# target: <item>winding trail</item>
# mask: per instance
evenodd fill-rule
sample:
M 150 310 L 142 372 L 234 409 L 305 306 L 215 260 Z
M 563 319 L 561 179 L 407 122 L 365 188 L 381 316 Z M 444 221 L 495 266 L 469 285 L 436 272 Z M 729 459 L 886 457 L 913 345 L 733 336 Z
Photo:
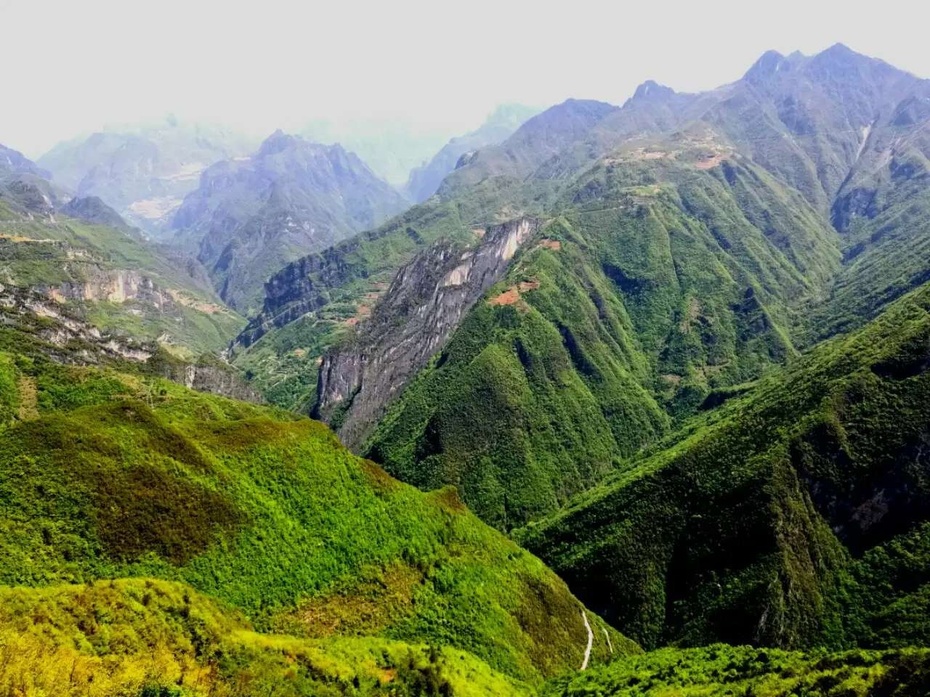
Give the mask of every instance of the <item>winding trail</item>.
M 582 612 L 582 617 L 588 636 L 586 649 L 585 650 L 583 662 L 580 669 L 582 671 L 586 670 L 588 665 L 593 645 L 594 634 L 589 623 L 586 613 L 583 609 Z

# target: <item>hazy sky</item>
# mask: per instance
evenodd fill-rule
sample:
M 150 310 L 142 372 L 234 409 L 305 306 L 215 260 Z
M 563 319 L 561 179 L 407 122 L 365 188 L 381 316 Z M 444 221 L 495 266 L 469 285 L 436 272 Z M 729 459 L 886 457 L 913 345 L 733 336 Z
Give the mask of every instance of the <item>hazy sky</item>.
M 0 0 L 0 142 L 35 157 L 58 141 L 117 122 L 161 120 L 170 111 L 185 119 L 211 121 L 263 135 L 277 127 L 294 129 L 312 118 L 366 118 L 404 120 L 423 128 L 460 132 L 475 127 L 496 104 L 508 101 L 547 106 L 572 96 L 620 103 L 648 77 L 680 90 L 703 90 L 738 78 L 765 49 L 813 53 L 839 41 L 922 76 L 930 76 L 930 51 L 924 22 L 913 0 L 884 0 L 865 3 L 812 0 L 633 2 L 467 0 L 458 2 L 435 0 L 332 1 L 326 2 L 175 0 Z

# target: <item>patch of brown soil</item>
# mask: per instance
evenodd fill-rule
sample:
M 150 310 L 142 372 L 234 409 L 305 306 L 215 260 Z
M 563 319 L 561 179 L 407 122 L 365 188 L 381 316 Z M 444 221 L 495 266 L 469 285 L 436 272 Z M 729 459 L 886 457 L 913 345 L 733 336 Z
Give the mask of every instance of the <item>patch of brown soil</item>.
M 540 243 L 540 247 L 548 249 L 555 251 L 559 251 L 561 248 L 561 242 L 557 240 L 547 239 L 543 239 Z
M 504 292 L 488 301 L 490 305 L 495 306 L 511 305 L 517 303 L 521 298 L 521 294 L 540 288 L 540 282 L 535 279 L 519 282 L 516 286 L 510 287 Z
M 183 306 L 191 308 L 203 313 L 212 315 L 223 312 L 224 308 L 216 304 L 203 302 L 189 297 L 184 294 L 174 290 L 170 290 L 169 293 L 173 300 Z
M 448 513 L 457 514 L 465 513 L 467 509 L 459 496 L 457 488 L 453 485 L 447 485 L 441 489 L 428 493 L 427 497 Z
M 488 301 L 491 306 L 502 306 L 515 304 L 520 298 L 520 294 L 517 288 L 511 288 Z
M 48 239 L 32 238 L 14 234 L 0 233 L 0 239 L 10 241 L 16 243 L 43 243 L 47 244 L 56 242 L 54 239 Z
M 357 306 L 355 315 L 349 319 L 345 320 L 344 324 L 351 327 L 356 325 L 363 320 L 369 317 L 371 313 L 371 306 L 365 304 L 361 304 Z
M 719 165 L 725 158 L 725 154 L 718 154 L 705 158 L 695 163 L 695 167 L 700 170 L 709 170 Z
M 473 235 L 477 238 L 479 239 L 483 238 L 486 234 L 486 230 L 481 228 L 477 228 L 472 230 Z

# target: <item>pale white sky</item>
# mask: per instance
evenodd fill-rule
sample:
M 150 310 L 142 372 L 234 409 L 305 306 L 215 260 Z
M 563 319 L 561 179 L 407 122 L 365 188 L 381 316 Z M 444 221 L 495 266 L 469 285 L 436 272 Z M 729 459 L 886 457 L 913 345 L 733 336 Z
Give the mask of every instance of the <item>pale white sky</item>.
M 685 1 L 499 0 L 407 0 L 303 2 L 283 0 L 0 0 L 0 142 L 36 157 L 58 141 L 117 122 L 154 121 L 173 111 L 183 119 L 215 122 L 261 135 L 276 128 L 295 129 L 312 118 L 385 118 L 458 133 L 475 127 L 496 104 L 508 101 L 547 106 L 572 96 L 622 103 L 639 82 L 651 78 L 682 91 L 704 90 L 738 78 L 765 49 L 813 53 L 839 41 L 922 76 L 930 76 L 930 53 L 924 14 L 914 0 L 853 1 L 793 0 L 697 0 Z

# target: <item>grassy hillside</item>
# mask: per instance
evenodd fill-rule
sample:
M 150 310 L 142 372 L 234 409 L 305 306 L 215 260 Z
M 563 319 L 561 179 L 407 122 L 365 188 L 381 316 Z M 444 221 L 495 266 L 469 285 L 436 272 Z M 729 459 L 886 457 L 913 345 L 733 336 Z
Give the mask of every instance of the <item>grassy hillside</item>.
M 103 370 L 70 367 L 6 353 L 0 367 L 0 405 L 7 423 L 0 432 L 0 584 L 45 587 L 124 577 L 152 577 L 186 583 L 228 607 L 238 608 L 261 631 L 276 630 L 309 637 L 364 636 L 453 647 L 468 651 L 510 677 L 532 683 L 581 664 L 587 640 L 582 608 L 561 582 L 537 560 L 475 519 L 448 488 L 427 495 L 395 481 L 374 465 L 352 456 L 323 425 L 276 411 L 188 391 L 172 383 Z M 636 651 L 636 647 L 589 614 L 596 636 L 593 658 L 604 661 L 613 651 Z
M 12 694 L 181 696 L 297 695 L 527 695 L 530 687 L 506 678 L 465 652 L 376 638 L 334 638 L 318 640 L 256 633 L 242 615 L 200 594 L 184 584 L 141 578 L 101 581 L 85 585 L 65 585 L 37 589 L 0 587 L 0 689 Z
M 927 623 L 930 489 L 925 450 L 929 422 L 927 343 L 930 336 L 930 286 L 904 298 L 858 333 L 822 345 L 780 375 L 763 381 L 752 393 L 697 421 L 652 453 L 627 460 L 608 483 L 581 497 L 550 519 L 522 530 L 519 538 L 564 577 L 578 596 L 624 631 L 650 647 L 672 641 L 693 645 L 716 641 L 782 646 L 887 647 L 930 644 L 930 627 Z

